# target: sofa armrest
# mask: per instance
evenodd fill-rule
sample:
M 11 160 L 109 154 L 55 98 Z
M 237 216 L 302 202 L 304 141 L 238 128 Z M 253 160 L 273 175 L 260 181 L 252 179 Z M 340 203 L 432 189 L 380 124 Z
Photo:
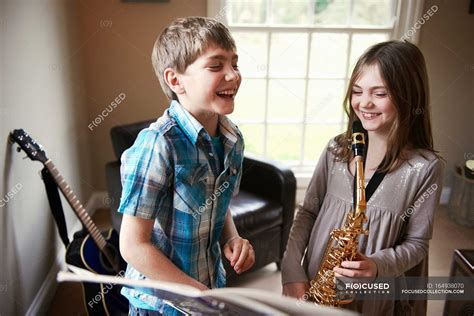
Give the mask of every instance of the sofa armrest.
M 292 171 L 287 167 L 277 162 L 270 161 L 246 156 L 243 162 L 243 171 L 240 189 L 247 191 L 252 192 L 270 199 L 282 204 L 286 204 L 296 193 L 296 180 Z
M 283 206 L 283 217 L 281 247 L 281 258 L 285 250 L 291 227 L 293 222 L 295 206 L 296 192 L 296 179 L 293 172 L 287 167 L 279 163 L 246 156 L 243 162 L 243 173 L 240 188 L 242 190 L 252 192 L 273 200 L 277 202 Z

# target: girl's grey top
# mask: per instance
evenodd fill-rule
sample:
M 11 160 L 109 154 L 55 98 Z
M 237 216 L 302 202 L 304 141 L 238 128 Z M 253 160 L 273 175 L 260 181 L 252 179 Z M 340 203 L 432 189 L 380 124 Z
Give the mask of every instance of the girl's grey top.
M 433 213 L 438 203 L 442 187 L 444 163 L 429 151 L 417 150 L 409 153 L 408 159 L 396 170 L 387 174 L 367 203 L 366 213 L 368 220 L 365 227 L 369 231 L 368 235 L 359 237 L 359 251 L 374 260 L 377 265 L 379 277 L 395 277 L 407 275 L 416 276 L 427 276 L 427 267 L 428 244 L 432 236 L 433 224 Z M 346 163 L 334 160 L 335 156 L 327 149 L 337 144 L 332 139 L 323 152 L 316 167 L 305 196 L 304 203 L 300 205 L 295 217 L 282 263 L 282 283 L 301 282 L 309 282 L 316 275 L 332 230 L 343 227 L 348 212 L 352 210 L 353 192 L 353 177 Z M 394 302 L 366 301 L 356 304 L 359 312 L 375 315 L 401 309 L 416 308 L 416 312 L 422 312 L 423 306 L 396 306 Z M 426 306 L 426 302 L 418 301 L 422 305 Z

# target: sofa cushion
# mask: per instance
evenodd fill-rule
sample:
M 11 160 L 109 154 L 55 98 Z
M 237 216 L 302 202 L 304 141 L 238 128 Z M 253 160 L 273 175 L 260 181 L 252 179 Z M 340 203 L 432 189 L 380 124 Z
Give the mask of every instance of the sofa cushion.
M 237 229 L 243 237 L 250 237 L 249 232 L 253 235 L 271 228 L 282 224 L 283 220 L 282 215 L 283 210 L 282 205 L 271 200 L 247 191 L 241 190 L 238 195 L 231 199 L 230 208 Z

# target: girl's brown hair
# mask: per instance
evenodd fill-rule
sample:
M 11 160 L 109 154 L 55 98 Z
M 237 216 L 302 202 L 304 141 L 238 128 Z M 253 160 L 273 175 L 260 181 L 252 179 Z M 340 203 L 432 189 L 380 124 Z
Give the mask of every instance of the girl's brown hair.
M 360 76 L 365 67 L 377 65 L 387 90 L 390 99 L 396 109 L 396 119 L 389 131 L 386 155 L 383 164 L 379 167 L 378 171 L 390 172 L 397 168 L 405 158 L 404 153 L 406 149 L 425 149 L 438 156 L 433 147 L 432 129 L 430 120 L 429 93 L 428 79 L 424 57 L 418 47 L 408 42 L 394 41 L 388 41 L 371 46 L 359 59 L 352 73 L 344 100 L 344 109 L 349 118 L 346 132 L 334 138 L 337 144 L 332 150 L 337 159 L 347 162 L 352 159 L 352 152 L 349 145 L 352 132 L 352 123 L 358 119 L 351 105 L 352 93 L 353 86 Z

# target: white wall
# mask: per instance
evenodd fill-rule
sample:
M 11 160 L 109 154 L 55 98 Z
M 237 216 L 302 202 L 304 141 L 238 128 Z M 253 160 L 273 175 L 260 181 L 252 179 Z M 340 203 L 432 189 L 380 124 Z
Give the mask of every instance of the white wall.
M 161 32 L 170 22 L 179 17 L 193 15 L 206 15 L 206 0 L 174 0 L 164 3 L 155 3 L 145 2 L 129 3 L 118 0 L 109 1 L 95 0 L 81 0 L 76 8 L 79 17 L 81 41 L 85 44 L 78 55 L 82 55 L 84 62 L 85 93 L 87 94 L 88 121 L 92 122 L 120 93 L 126 94 L 126 99 L 118 106 L 91 132 L 92 171 L 94 175 L 94 185 L 105 190 L 105 178 L 104 165 L 108 162 L 117 159 L 113 153 L 109 133 L 113 126 L 136 122 L 159 117 L 169 105 L 153 70 L 151 62 L 151 55 L 153 44 Z
M 474 47 L 473 43 L 474 21 L 474 14 L 469 14 L 470 0 L 455 0 L 451 1 L 425 0 L 425 12 L 434 5 L 438 6 L 438 11 L 426 22 L 421 30 L 419 45 L 425 56 L 430 80 L 433 132 L 436 147 L 447 161 L 445 185 L 451 186 L 452 182 L 454 166 L 462 163 L 468 159 L 474 159 L 474 93 Z
M 40 163 L 20 159 L 26 155 L 16 153 L 7 142 L 7 135 L 13 128 L 23 128 L 44 145 L 49 155 L 81 200 L 87 200 L 94 189 L 90 169 L 88 144 L 89 136 L 86 119 L 86 108 L 82 87 L 80 59 L 77 54 L 81 44 L 78 40 L 73 2 L 64 0 L 12 0 L 6 1 L 2 0 L 0 6 L 0 78 L 0 158 L 2 162 L 0 170 L 0 197 L 5 199 L 5 195 L 18 183 L 21 189 L 0 211 L 0 315 L 24 314 L 35 297 L 54 261 L 59 244 L 42 183 L 38 173 L 42 167 Z M 77 221 L 69 208 L 65 207 L 68 227 Z

